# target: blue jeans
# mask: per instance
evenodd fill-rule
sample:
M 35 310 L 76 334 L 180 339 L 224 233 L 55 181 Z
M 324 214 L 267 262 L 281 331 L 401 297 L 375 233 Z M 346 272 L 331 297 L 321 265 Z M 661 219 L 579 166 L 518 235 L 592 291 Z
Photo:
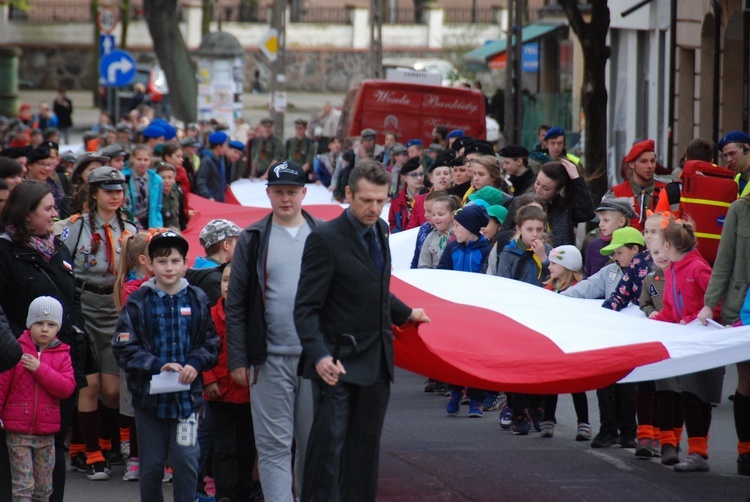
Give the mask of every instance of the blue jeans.
M 162 484 L 164 469 L 168 462 L 173 471 L 173 490 L 175 502 L 194 502 L 197 479 L 199 456 L 199 447 L 197 441 L 197 414 L 190 415 L 189 422 L 176 419 L 163 419 L 136 407 L 135 414 L 139 447 L 140 481 L 140 500 L 163 502 Z

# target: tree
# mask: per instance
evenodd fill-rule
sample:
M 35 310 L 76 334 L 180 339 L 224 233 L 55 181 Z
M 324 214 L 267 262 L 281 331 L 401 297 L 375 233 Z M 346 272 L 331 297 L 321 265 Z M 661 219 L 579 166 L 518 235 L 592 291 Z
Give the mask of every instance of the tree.
M 590 22 L 584 22 L 578 0 L 558 0 L 568 20 L 582 47 L 584 63 L 584 77 L 581 92 L 581 106 L 586 120 L 585 127 L 585 145 L 584 164 L 589 182 L 592 196 L 595 201 L 600 200 L 609 187 L 606 173 L 607 121 L 607 106 L 608 96 L 605 77 L 606 62 L 610 55 L 610 47 L 605 43 L 610 23 L 610 12 L 606 0 L 596 0 L 590 4 Z
M 196 70 L 178 25 L 177 0 L 149 0 L 144 3 L 144 14 L 159 63 L 165 74 L 169 88 L 169 96 L 172 114 L 178 119 L 186 122 L 194 122 L 197 118 L 197 82 L 195 76 Z

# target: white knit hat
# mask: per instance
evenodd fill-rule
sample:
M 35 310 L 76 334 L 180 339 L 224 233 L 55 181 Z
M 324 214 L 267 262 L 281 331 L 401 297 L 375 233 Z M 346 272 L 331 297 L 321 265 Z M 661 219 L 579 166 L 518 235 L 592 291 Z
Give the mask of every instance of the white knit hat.
M 29 306 L 27 318 L 27 328 L 29 328 L 35 323 L 47 321 L 55 322 L 59 329 L 62 324 L 63 308 L 59 301 L 52 297 L 46 296 L 42 296 L 33 300 Z
M 549 263 L 556 263 L 571 271 L 575 272 L 580 271 L 582 264 L 582 256 L 579 250 L 574 245 L 563 245 L 555 248 L 550 252 L 549 259 Z

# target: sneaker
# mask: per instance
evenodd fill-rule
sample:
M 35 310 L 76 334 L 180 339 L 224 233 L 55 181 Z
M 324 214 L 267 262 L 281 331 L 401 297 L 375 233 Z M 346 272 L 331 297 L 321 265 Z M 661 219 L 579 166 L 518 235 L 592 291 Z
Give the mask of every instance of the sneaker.
M 660 451 L 661 459 L 661 464 L 666 465 L 674 465 L 680 462 L 678 454 L 677 449 L 674 445 L 669 444 L 665 444 L 661 446 L 661 453 Z
M 600 431 L 594 438 L 591 443 L 591 448 L 606 448 L 611 446 L 617 442 L 618 437 L 615 435 L 604 431 Z
M 645 458 L 652 458 L 660 456 L 660 450 L 656 449 L 653 444 L 653 440 L 649 438 L 642 438 L 638 439 L 634 454 L 636 457 Z
M 448 403 L 446 406 L 446 413 L 451 416 L 459 415 L 460 409 L 460 394 L 456 391 L 451 391 L 451 395 Z
M 627 436 L 620 435 L 619 439 L 619 443 L 622 448 L 635 448 L 636 446 L 636 441 L 635 437 Z
M 206 493 L 202 492 L 197 492 L 195 496 L 195 502 L 216 502 L 216 498 L 213 496 L 207 495 Z
M 578 424 L 577 431 L 575 439 L 577 441 L 587 441 L 591 439 L 591 426 L 587 423 L 580 422 Z
M 549 438 L 553 437 L 554 433 L 555 426 L 555 422 L 551 421 L 542 421 L 540 424 L 540 437 L 549 437 Z
M 528 434 L 532 427 L 531 422 L 527 415 L 523 415 L 514 419 L 511 426 L 511 430 L 513 435 L 528 435 Z
M 79 453 L 70 459 L 71 468 L 75 471 L 83 473 L 87 471 L 88 467 L 86 463 L 86 453 Z
M 466 392 L 466 391 L 465 387 L 461 393 L 461 397 L 460 404 L 463 405 L 467 405 L 469 404 L 471 400 L 468 396 Z
M 469 406 L 469 415 L 468 413 L 469 418 L 479 418 L 483 417 L 482 403 L 476 400 L 471 400 Z
M 437 395 L 441 396 L 445 395 L 450 392 L 446 384 L 445 383 L 436 381 L 435 383 L 435 387 L 433 391 L 433 395 Z
M 120 452 L 123 457 L 130 457 L 130 440 L 126 440 L 120 443 Z
M 683 461 L 676 464 L 673 468 L 675 472 L 706 472 L 710 470 L 707 460 L 701 455 L 697 453 L 691 453 Z
M 513 410 L 506 404 L 502 410 L 499 419 L 501 429 L 505 430 L 510 429 L 511 425 L 513 421 Z
M 737 463 L 738 475 L 746 476 L 750 476 L 750 453 L 745 453 L 738 456 Z
M 436 387 L 436 381 L 428 378 L 425 382 L 424 385 L 424 392 L 427 393 L 433 393 Z
M 164 471 L 164 475 L 162 481 L 164 483 L 168 483 L 172 482 L 173 476 L 172 469 L 168 467 L 165 467 Z
M 139 470 L 139 465 L 138 458 L 130 458 L 127 462 L 124 476 L 123 477 L 123 481 L 137 481 L 140 479 Z
M 543 408 L 539 407 L 541 408 L 531 409 L 527 410 L 529 417 L 530 417 L 533 428 L 536 432 L 541 432 L 541 423 L 544 417 L 544 413 Z
M 96 462 L 87 465 L 86 476 L 89 480 L 109 480 L 109 473 L 105 461 L 101 461 L 100 462 Z
M 500 407 L 500 403 L 497 394 L 491 393 L 487 393 L 487 394 L 481 405 L 483 411 L 497 411 Z
M 114 465 L 125 465 L 125 460 L 123 455 L 121 452 L 112 450 L 106 450 L 102 452 L 108 462 L 109 466 Z

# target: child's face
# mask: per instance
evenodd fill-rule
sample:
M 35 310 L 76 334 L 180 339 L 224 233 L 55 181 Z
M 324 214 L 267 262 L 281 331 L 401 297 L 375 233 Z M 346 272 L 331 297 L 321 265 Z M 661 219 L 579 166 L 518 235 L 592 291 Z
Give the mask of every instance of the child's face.
M 59 329 L 58 325 L 51 321 L 43 321 L 32 324 L 29 329 L 31 337 L 35 344 L 41 348 L 46 348 L 55 338 Z
M 221 293 L 222 297 L 226 300 L 227 298 L 229 282 L 231 270 L 231 267 L 227 266 L 224 270 L 222 274 L 221 283 Z
M 462 243 L 466 243 L 473 240 L 477 240 L 477 237 L 459 223 L 458 221 L 454 220 L 453 223 L 453 233 L 455 237 L 457 242 Z
M 499 229 L 499 223 L 494 217 L 490 217 L 487 225 L 479 229 L 486 239 L 490 240 L 494 238 L 497 233 Z
M 551 262 L 548 267 L 550 274 L 550 278 L 555 280 L 560 279 L 563 275 L 566 269 L 560 264 L 555 262 Z
M 637 246 L 632 248 L 624 245 L 619 247 L 614 250 L 613 257 L 620 267 L 624 268 L 628 266 L 632 260 L 635 255 L 639 253 L 639 250 Z
M 544 222 L 540 220 L 527 220 L 521 225 L 515 227 L 525 245 L 530 247 L 533 242 L 542 238 L 544 231 Z
M 488 170 L 483 166 L 474 162 L 473 169 L 472 184 L 475 190 L 479 190 L 484 187 L 492 185 L 493 181 L 494 181 Z
M 618 211 L 598 211 L 599 221 L 599 226 L 602 237 L 608 237 L 612 236 L 613 232 L 618 229 L 624 227 L 627 221 L 623 215 L 623 214 Z
M 451 168 L 447 167 L 439 167 L 432 170 L 430 174 L 430 180 L 433 185 L 435 190 L 446 190 L 450 186 L 451 176 Z
M 133 155 L 133 167 L 136 174 L 143 176 L 147 170 L 151 162 L 151 157 L 148 151 L 142 150 L 137 150 Z
M 448 203 L 444 202 L 437 202 L 433 204 L 432 215 L 432 223 L 439 232 L 444 232 L 450 229 L 453 224 L 453 213 L 450 209 Z
M 419 192 L 423 188 L 424 184 L 424 169 L 420 167 L 414 171 L 413 171 L 401 176 L 405 184 L 406 184 L 407 190 L 413 194 Z
M 424 203 L 424 212 L 426 221 L 430 223 L 431 224 L 433 224 L 433 216 L 434 200 L 431 200 L 427 201 L 427 199 Z
M 170 169 L 160 171 L 159 175 L 162 179 L 163 185 L 163 194 L 170 194 L 176 180 L 175 173 Z
M 684 257 L 684 253 L 679 251 L 672 245 L 668 242 L 664 242 L 664 249 L 666 256 L 671 262 L 675 262 L 680 261 Z
M 668 257 L 668 253 L 663 241 L 664 240 L 658 239 L 652 239 L 651 244 L 650 250 L 654 264 L 663 270 L 671 263 Z
M 650 249 L 651 247 L 651 240 L 662 232 L 661 217 L 656 218 L 649 218 L 645 221 L 643 233 L 644 238 L 646 246 Z
M 170 289 L 179 283 L 184 274 L 186 267 L 186 260 L 180 254 L 177 249 L 172 248 L 169 255 L 157 257 L 150 261 L 149 267 L 153 274 L 159 287 L 164 290 Z

